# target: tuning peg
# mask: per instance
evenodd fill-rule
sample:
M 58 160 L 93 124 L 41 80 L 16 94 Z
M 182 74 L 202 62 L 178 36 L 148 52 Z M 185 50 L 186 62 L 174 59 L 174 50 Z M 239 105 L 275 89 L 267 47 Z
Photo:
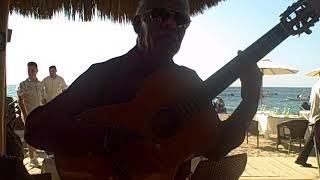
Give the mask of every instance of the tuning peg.
M 312 30 L 308 29 L 304 32 L 309 35 L 312 33 Z

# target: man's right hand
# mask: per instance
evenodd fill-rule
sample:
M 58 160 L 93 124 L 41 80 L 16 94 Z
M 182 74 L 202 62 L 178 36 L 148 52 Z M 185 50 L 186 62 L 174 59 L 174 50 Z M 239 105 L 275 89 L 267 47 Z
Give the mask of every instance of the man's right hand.
M 241 95 L 242 99 L 253 101 L 255 101 L 259 100 L 260 96 L 261 87 L 262 83 L 262 74 L 260 70 L 256 64 L 255 64 L 251 66 L 248 66 L 240 72 L 241 88 Z

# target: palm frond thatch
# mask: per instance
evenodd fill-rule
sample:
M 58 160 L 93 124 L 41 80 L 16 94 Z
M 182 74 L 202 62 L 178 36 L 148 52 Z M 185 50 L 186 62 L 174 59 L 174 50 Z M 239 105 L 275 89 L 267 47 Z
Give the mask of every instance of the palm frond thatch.
M 102 19 L 109 19 L 115 22 L 130 22 L 134 16 L 137 5 L 140 0 L 11 0 L 10 5 L 10 13 L 17 13 L 26 16 L 32 17 L 38 19 L 51 19 L 55 15 L 62 13 L 67 17 L 72 20 L 78 19 L 84 21 L 90 21 L 94 15 Z M 219 2 L 224 0 L 189 0 L 192 15 L 198 14 L 209 8 L 218 4 Z

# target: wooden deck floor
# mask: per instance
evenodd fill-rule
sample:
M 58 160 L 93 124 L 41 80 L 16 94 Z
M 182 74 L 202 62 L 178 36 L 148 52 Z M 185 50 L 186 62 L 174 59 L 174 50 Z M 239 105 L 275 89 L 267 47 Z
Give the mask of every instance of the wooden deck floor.
M 297 179 L 319 179 L 319 172 L 317 168 L 317 163 L 315 157 L 309 157 L 308 163 L 312 163 L 313 167 L 308 168 L 300 166 L 294 163 L 296 157 L 248 157 L 248 160 L 245 171 L 242 175 L 240 179 L 243 180 L 248 179 L 288 179 L 292 180 Z
M 256 179 L 263 180 L 261 179 L 269 180 L 273 179 L 274 180 L 300 180 L 304 179 L 309 180 L 320 179 L 318 172 L 316 158 L 314 157 L 309 157 L 308 163 L 312 163 L 313 167 L 309 168 L 302 167 L 294 163 L 296 157 L 248 157 L 248 161 L 245 170 L 240 179 L 241 180 L 251 180 Z M 37 168 L 33 168 L 28 165 L 29 159 L 27 158 L 23 161 L 26 167 L 30 174 L 37 174 L 41 173 L 41 169 Z M 42 163 L 43 159 L 39 158 L 39 162 Z

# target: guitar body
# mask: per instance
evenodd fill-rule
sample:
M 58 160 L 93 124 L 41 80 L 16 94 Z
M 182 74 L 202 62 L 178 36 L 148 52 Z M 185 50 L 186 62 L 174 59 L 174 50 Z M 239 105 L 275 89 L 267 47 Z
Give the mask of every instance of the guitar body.
M 185 108 L 176 108 L 176 102 L 187 100 L 196 86 L 200 83 L 187 80 L 184 73 L 171 69 L 165 69 L 153 73 L 143 84 L 133 101 L 115 105 L 100 107 L 86 111 L 78 116 L 81 120 L 91 123 L 95 123 L 107 127 L 120 127 L 143 137 L 136 141 L 125 144 L 123 148 L 119 151 L 103 155 L 89 155 L 77 157 L 66 155 L 56 155 L 56 163 L 62 179 L 76 179 L 79 177 L 86 177 L 86 179 L 102 179 L 112 177 L 114 172 L 111 167 L 113 163 L 123 165 L 124 171 L 128 174 L 130 178 L 140 180 L 155 179 L 170 180 L 175 178 L 176 171 L 182 163 L 196 155 L 207 153 L 210 148 L 215 145 L 217 134 L 217 126 L 220 121 L 212 106 L 211 102 L 204 102 L 200 99 L 196 100 L 200 104 L 187 102 Z M 190 94 L 184 94 L 189 91 Z M 60 173 L 65 171 L 69 173 Z M 69 174 L 73 176 L 65 176 Z

